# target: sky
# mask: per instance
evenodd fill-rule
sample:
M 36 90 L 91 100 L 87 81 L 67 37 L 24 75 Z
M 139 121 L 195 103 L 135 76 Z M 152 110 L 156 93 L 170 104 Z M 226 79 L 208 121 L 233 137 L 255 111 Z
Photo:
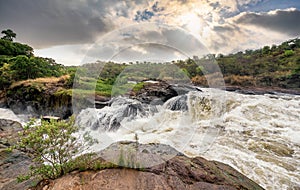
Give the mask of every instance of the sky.
M 132 61 L 167 61 L 187 58 L 195 55 L 200 56 L 209 53 L 220 54 L 227 54 L 250 49 L 257 49 L 266 45 L 278 44 L 292 38 L 299 37 L 300 31 L 300 0 L 173 0 L 74 0 L 70 1 L 62 0 L 0 0 L 0 31 L 11 28 L 17 35 L 16 41 L 28 44 L 35 49 L 35 55 L 54 58 L 57 62 L 66 65 L 77 65 L 98 60 L 123 62 Z

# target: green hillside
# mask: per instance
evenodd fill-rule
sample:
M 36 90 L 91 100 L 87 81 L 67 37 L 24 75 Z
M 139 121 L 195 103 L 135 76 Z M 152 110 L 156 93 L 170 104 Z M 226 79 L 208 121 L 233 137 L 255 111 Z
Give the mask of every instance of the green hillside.
M 110 96 L 113 87 L 117 81 L 120 91 L 115 94 L 125 93 L 127 89 L 135 87 L 128 81 L 140 81 L 146 78 L 155 78 L 174 81 L 183 80 L 189 77 L 195 85 L 207 86 L 206 78 L 216 74 L 205 71 L 204 67 L 196 61 L 192 59 L 174 61 L 167 63 L 149 63 L 145 62 L 127 63 L 119 64 L 111 62 L 106 63 L 102 62 L 91 63 L 80 67 L 67 67 L 56 63 L 54 59 L 34 56 L 32 47 L 16 42 L 12 42 L 15 35 L 5 36 L 0 39 L 0 90 L 6 89 L 16 82 L 31 79 L 50 77 L 59 77 L 63 75 L 71 75 L 67 86 L 72 87 L 74 78 L 78 88 L 83 89 L 87 93 L 94 91 L 99 95 Z M 268 46 L 255 50 L 248 50 L 227 55 L 209 55 L 197 61 L 206 62 L 207 57 L 215 59 L 224 77 L 226 85 L 231 86 L 254 87 L 276 87 L 290 89 L 300 89 L 300 40 L 298 38 L 284 42 L 279 45 Z M 85 77 L 79 79 L 75 77 L 76 72 Z M 206 72 L 206 76 L 202 75 Z

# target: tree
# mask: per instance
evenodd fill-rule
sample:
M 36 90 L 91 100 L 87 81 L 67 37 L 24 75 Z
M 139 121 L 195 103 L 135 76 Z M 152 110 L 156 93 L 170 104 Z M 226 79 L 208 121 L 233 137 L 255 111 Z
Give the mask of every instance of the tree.
M 21 177 L 20 181 L 28 179 L 33 176 L 40 177 L 43 179 L 54 179 L 63 175 L 67 173 L 76 168 L 73 162 L 75 156 L 82 152 L 83 148 L 86 144 L 84 143 L 91 143 L 95 142 L 90 137 L 88 134 L 85 134 L 81 141 L 79 137 L 75 137 L 74 133 L 78 131 L 79 128 L 74 125 L 74 118 L 70 118 L 70 121 L 57 121 L 53 120 L 49 121 L 42 121 L 41 125 L 36 125 L 33 119 L 29 124 L 25 126 L 23 131 L 19 132 L 20 138 L 19 142 L 15 148 L 19 149 L 28 153 L 32 157 L 35 164 L 31 169 L 31 173 L 26 176 Z
M 10 67 L 10 65 L 6 63 L 5 62 L 1 68 L 0 66 L 0 90 L 3 89 L 4 89 L 10 86 L 11 85 L 12 77 L 12 73 Z
M 16 38 L 16 33 L 15 33 L 10 29 L 6 29 L 8 30 L 2 30 L 4 31 L 0 32 L 6 36 L 4 36 L 0 39 L 8 40 L 9 41 L 13 41 L 13 38 Z
M 0 55 L 13 56 L 24 55 L 29 56 L 27 57 L 33 56 L 33 48 L 25 44 L 18 43 L 3 39 L 0 39 Z
M 14 78 L 16 81 L 20 80 L 24 80 L 32 78 L 36 78 L 32 75 L 35 75 L 35 72 L 34 65 L 30 64 L 30 61 L 28 57 L 22 55 L 18 55 L 20 56 L 15 57 L 10 60 L 11 68 L 14 72 Z

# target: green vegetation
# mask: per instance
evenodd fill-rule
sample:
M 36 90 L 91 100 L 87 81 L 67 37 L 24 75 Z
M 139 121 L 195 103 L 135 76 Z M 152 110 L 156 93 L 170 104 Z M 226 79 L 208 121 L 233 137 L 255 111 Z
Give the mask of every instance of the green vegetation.
M 139 62 L 126 64 L 108 63 L 99 63 L 88 64 L 81 68 L 85 73 L 81 72 L 83 76 L 90 76 L 82 79 L 84 84 L 91 88 L 79 86 L 80 89 L 86 89 L 94 90 L 95 94 L 107 96 L 124 94 L 129 90 L 135 92 L 142 88 L 143 84 L 139 82 L 149 78 L 160 79 L 168 81 L 179 82 L 191 80 L 195 85 L 208 86 L 207 81 L 208 77 L 215 85 L 222 81 L 214 81 L 220 79 L 219 74 L 215 73 L 214 67 L 218 65 L 224 77 L 225 85 L 257 87 L 276 87 L 292 89 L 300 89 L 300 39 L 293 39 L 279 45 L 267 46 L 257 50 L 247 50 L 244 52 L 238 52 L 234 54 L 226 55 L 207 55 L 204 57 L 196 60 L 192 59 L 172 61 L 171 63 L 157 63 Z M 136 85 L 129 85 L 130 81 L 138 82 Z M 218 64 L 212 64 L 212 59 Z M 116 86 L 118 90 L 111 89 Z M 91 78 L 95 80 L 93 82 Z M 115 92 L 112 94 L 112 90 Z
M 227 55 L 207 55 L 202 58 L 196 60 L 192 59 L 174 61 L 166 63 L 153 63 L 147 62 L 125 63 L 103 62 L 89 63 L 79 67 L 72 66 L 68 67 L 58 64 L 51 58 L 34 57 L 32 48 L 26 44 L 22 44 L 12 41 L 16 36 L 14 32 L 8 29 L 2 32 L 4 35 L 0 41 L 0 90 L 7 89 L 13 84 L 23 80 L 45 77 L 59 77 L 66 74 L 70 76 L 65 85 L 66 88 L 75 88 L 74 91 L 89 95 L 113 96 L 135 92 L 143 88 L 142 80 L 149 79 L 159 79 L 174 82 L 192 81 L 195 85 L 208 86 L 207 79 L 216 80 L 220 79 L 214 68 L 218 65 L 223 75 L 226 85 L 248 86 L 269 87 L 275 87 L 295 89 L 300 89 L 300 39 L 289 40 L 279 45 L 267 46 L 257 50 L 248 50 Z M 66 89 L 65 93 L 69 94 L 73 91 Z M 211 64 L 211 60 L 215 60 L 216 64 Z
M 137 92 L 143 88 L 145 84 L 144 82 L 140 82 L 135 85 L 134 86 L 132 89 L 134 92 Z
M 23 80 L 29 79 L 33 79 L 43 77 L 52 77 L 50 76 L 58 77 L 66 74 L 66 70 L 63 66 L 56 63 L 55 60 L 49 58 L 35 57 L 33 54 L 33 48 L 25 44 L 17 43 L 12 40 L 17 36 L 14 32 L 9 29 L 1 32 L 6 35 L 0 39 L 0 90 L 8 88 L 12 83 Z
M 0 39 L 8 40 L 9 41 L 13 41 L 13 38 L 16 38 L 16 33 L 15 33 L 10 29 L 6 29 L 8 30 L 3 30 L 1 33 L 5 35 Z
M 295 39 L 284 42 L 278 46 L 274 45 L 272 47 L 266 46 L 261 49 L 255 50 L 247 50 L 244 52 L 239 52 L 235 54 L 231 54 L 227 56 L 220 55 L 216 57 L 216 61 L 217 61 L 225 78 L 225 83 L 230 84 L 236 83 L 239 85 L 243 85 L 250 86 L 254 85 L 266 87 L 266 86 L 286 88 L 300 88 L 300 74 L 299 70 L 300 66 L 300 39 Z M 252 82 L 247 82 L 250 78 Z
M 273 87 L 300 89 L 300 39 L 290 40 L 279 45 L 267 46 L 257 50 L 248 50 L 228 55 L 208 55 L 197 60 L 191 59 L 174 61 L 167 63 L 155 63 L 145 62 L 127 63 L 99 62 L 86 64 L 80 67 L 67 67 L 56 63 L 53 59 L 34 56 L 32 47 L 13 41 L 17 35 L 10 29 L 1 32 L 5 35 L 0 39 L 0 91 L 4 90 L 7 97 L 16 97 L 25 101 L 34 101 L 38 105 L 45 105 L 45 99 L 52 99 L 51 106 L 55 107 L 62 102 L 70 102 L 72 94 L 89 95 L 112 96 L 135 93 L 144 88 L 145 84 L 144 80 L 157 79 L 174 82 L 192 81 L 196 85 L 207 86 L 207 78 L 218 80 L 219 73 L 208 71 L 215 71 L 214 65 L 210 62 L 214 59 L 222 71 L 226 85 Z M 74 124 L 72 117 L 69 121 L 42 121 L 41 125 L 34 125 L 34 121 L 30 123 L 20 133 L 20 141 L 14 148 L 24 151 L 31 155 L 35 164 L 28 175 L 18 177 L 19 182 L 34 177 L 42 179 L 53 179 L 75 170 L 97 170 L 107 168 L 118 167 L 99 159 L 95 159 L 94 154 L 86 154 L 77 157 L 86 143 L 95 143 L 87 134 L 81 142 L 74 134 L 78 129 Z M 121 151 L 117 162 L 121 167 L 140 168 L 136 155 L 138 150 L 133 149 L 126 152 Z M 290 155 L 289 150 L 276 149 L 269 144 L 264 144 L 263 148 L 279 154 Z M 203 109 L 209 111 L 210 107 L 205 105 Z M 136 143 L 138 138 L 136 134 Z
M 76 137 L 75 133 L 80 129 L 74 125 L 74 118 L 72 117 L 67 121 L 58 121 L 54 120 L 46 121 L 41 120 L 41 124 L 37 124 L 36 120 L 31 120 L 23 129 L 23 131 L 19 132 L 19 140 L 17 144 L 10 149 L 17 149 L 26 152 L 33 159 L 34 165 L 30 167 L 30 172 L 26 175 L 20 175 L 17 179 L 18 182 L 22 182 L 30 179 L 33 177 L 37 180 L 54 179 L 76 170 L 80 171 L 95 170 L 95 171 L 110 168 L 131 168 L 141 170 L 143 170 L 137 160 L 136 154 L 138 145 L 124 154 L 122 149 L 118 159 L 118 165 L 106 161 L 99 157 L 94 153 L 80 154 L 87 146 L 96 143 L 96 142 L 88 133 L 84 134 L 82 138 Z M 138 138 L 136 134 L 136 143 L 138 143 Z
M 28 153 L 32 158 L 35 164 L 30 168 L 31 172 L 25 176 L 19 176 L 18 180 L 20 181 L 27 180 L 32 177 L 37 177 L 41 179 L 54 179 L 76 169 L 92 167 L 93 166 L 88 166 L 92 158 L 91 154 L 82 155 L 80 158 L 73 158 L 80 154 L 87 145 L 96 142 L 86 133 L 81 140 L 73 134 L 80 129 L 74 125 L 74 120 L 72 117 L 67 121 L 57 121 L 53 120 L 49 121 L 41 121 L 40 125 L 33 120 L 23 128 L 23 131 L 19 133 L 20 140 L 14 148 L 21 150 Z

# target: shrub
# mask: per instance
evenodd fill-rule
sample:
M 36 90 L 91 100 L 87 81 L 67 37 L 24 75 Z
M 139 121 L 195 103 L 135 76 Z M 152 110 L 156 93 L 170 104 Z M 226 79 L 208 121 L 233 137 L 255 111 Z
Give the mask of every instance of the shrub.
M 22 150 L 28 153 L 32 157 L 35 164 L 30 169 L 31 172 L 26 176 L 20 176 L 18 181 L 26 180 L 32 177 L 39 177 L 43 179 L 54 179 L 63 175 L 78 167 L 74 161 L 74 157 L 82 152 L 83 148 L 87 142 L 91 143 L 92 139 L 86 136 L 82 139 L 75 137 L 74 133 L 78 131 L 78 127 L 74 126 L 74 118 L 72 118 L 67 121 L 57 121 L 53 120 L 49 121 L 42 121 L 40 125 L 35 125 L 35 121 L 33 120 L 27 125 L 25 126 L 23 131 L 19 133 L 20 138 L 15 148 Z

